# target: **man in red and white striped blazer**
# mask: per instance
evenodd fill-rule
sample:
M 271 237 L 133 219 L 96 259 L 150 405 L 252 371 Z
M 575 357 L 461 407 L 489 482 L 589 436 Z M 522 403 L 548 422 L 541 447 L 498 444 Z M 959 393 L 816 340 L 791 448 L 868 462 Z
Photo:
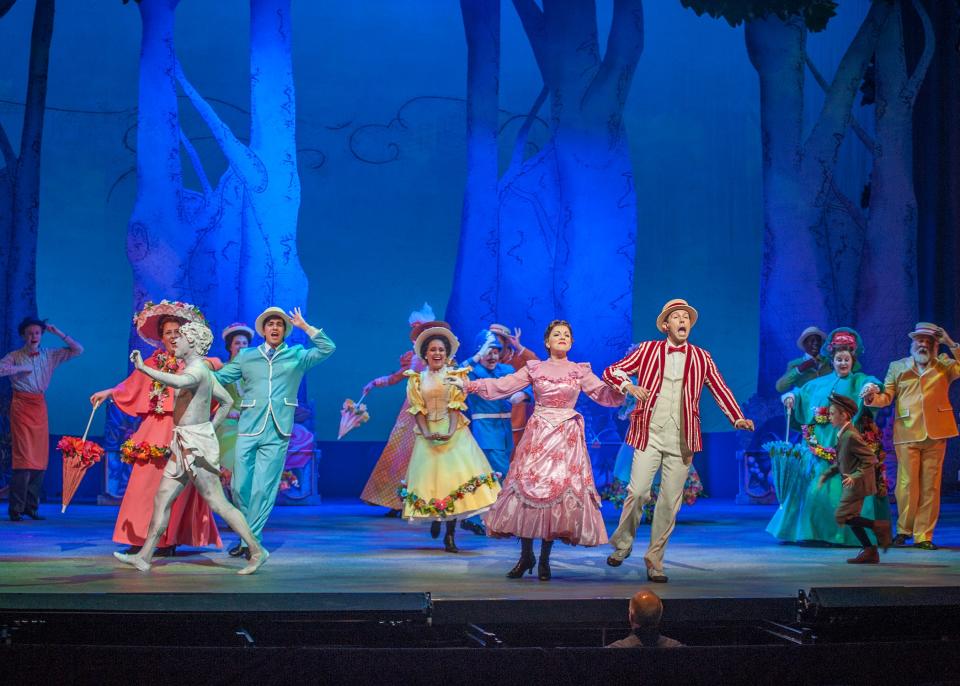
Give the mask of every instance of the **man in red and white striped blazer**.
M 698 317 L 698 312 L 683 299 L 674 299 L 665 304 L 657 320 L 657 328 L 666 333 L 666 339 L 643 342 L 623 359 L 611 365 L 604 371 L 603 378 L 606 383 L 637 398 L 637 407 L 632 413 L 626 441 L 635 449 L 628 492 L 617 529 L 609 540 L 616 550 L 607 558 L 607 565 L 617 567 L 630 555 L 644 504 L 649 500 L 652 483 L 657 472 L 661 471 L 661 484 L 651 528 L 651 541 L 645 556 L 648 579 L 655 582 L 667 582 L 663 567 L 664 549 L 674 528 L 693 454 L 702 449 L 699 409 L 700 397 L 705 384 L 736 429 L 753 430 L 753 422 L 745 417 L 708 352 L 689 343 L 689 334 Z

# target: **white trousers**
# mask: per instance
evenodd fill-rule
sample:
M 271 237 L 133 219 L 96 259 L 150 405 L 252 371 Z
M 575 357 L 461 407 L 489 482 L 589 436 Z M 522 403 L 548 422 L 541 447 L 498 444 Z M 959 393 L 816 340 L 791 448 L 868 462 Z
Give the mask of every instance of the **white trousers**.
M 656 501 L 651 529 L 650 543 L 644 558 L 648 568 L 657 572 L 663 572 L 664 549 L 675 526 L 676 516 L 681 505 L 684 486 L 689 474 L 689 466 L 692 455 L 687 448 L 681 431 L 669 422 L 665 427 L 659 428 L 652 426 L 646 450 L 634 450 L 629 486 L 619 524 L 609 541 L 615 549 L 613 557 L 623 560 L 630 555 L 644 506 L 650 499 L 651 487 L 658 471 L 662 471 L 659 494 Z

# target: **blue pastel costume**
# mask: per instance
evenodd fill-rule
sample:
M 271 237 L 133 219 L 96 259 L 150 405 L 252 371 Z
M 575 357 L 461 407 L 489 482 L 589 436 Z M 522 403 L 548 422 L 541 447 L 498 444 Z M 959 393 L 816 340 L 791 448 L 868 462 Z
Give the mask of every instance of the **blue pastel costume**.
M 780 442 L 765 445 L 771 453 L 771 466 L 780 505 L 765 530 L 780 540 L 794 542 L 815 541 L 857 547 L 861 545 L 849 527 L 839 527 L 835 520 L 834 513 L 840 501 L 842 490 L 842 478 L 832 478 L 820 487 L 819 478 L 834 463 L 816 455 L 806 441 L 801 437 L 799 445 L 793 446 Z M 807 426 L 819 447 L 836 449 L 838 430 L 827 421 L 830 394 L 835 393 L 857 400 L 858 412 L 851 420 L 854 426 L 860 427 L 865 415 L 871 419 L 875 408 L 864 407 L 860 392 L 867 383 L 880 385 L 878 379 L 860 371 L 858 362 L 846 377 L 840 377 L 835 371 L 807 382 L 800 388 L 793 389 L 794 405 L 791 421 L 797 429 Z M 885 497 L 867 497 L 860 515 L 868 519 L 890 519 L 890 507 Z M 852 329 L 842 328 L 835 331 L 848 331 L 857 338 L 857 353 L 863 352 L 859 337 Z M 824 353 L 829 354 L 825 344 Z
M 240 404 L 235 468 L 231 484 L 234 503 L 244 515 L 258 541 L 275 502 L 293 428 L 299 386 L 305 373 L 331 355 L 335 349 L 334 342 L 321 330 L 310 326 L 308 333 L 314 347 L 309 349 L 299 345 L 289 346 L 284 342 L 274 350 L 265 343 L 243 350 L 214 375 L 223 386 L 240 381 L 242 400 Z
M 513 449 L 513 433 L 510 419 L 512 406 L 510 399 L 486 400 L 477 395 L 469 399 L 471 430 L 476 441 L 486 456 L 493 470 L 505 476 L 509 468 L 510 456 Z M 480 365 L 474 365 L 468 375 L 471 380 L 489 378 L 500 378 L 515 372 L 514 368 L 509 365 L 498 363 L 492 371 Z M 529 386 L 524 392 L 533 400 Z

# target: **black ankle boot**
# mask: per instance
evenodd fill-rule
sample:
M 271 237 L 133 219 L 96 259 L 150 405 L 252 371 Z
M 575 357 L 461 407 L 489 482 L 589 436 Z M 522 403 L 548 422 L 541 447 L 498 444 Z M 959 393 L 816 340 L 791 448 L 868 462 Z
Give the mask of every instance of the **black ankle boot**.
M 511 570 L 507 572 L 506 576 L 513 579 L 520 578 L 527 572 L 531 573 L 536 561 L 532 548 L 533 540 L 526 538 L 521 538 L 521 555 L 517 563 Z
M 441 531 L 441 521 L 432 521 L 430 528 L 430 533 L 432 538 L 436 540 L 439 536 Z
M 446 552 L 455 553 L 459 552 L 454 540 L 456 527 L 456 519 L 446 521 L 446 532 L 443 540 L 444 542 L 444 548 Z
M 550 566 L 549 559 L 553 544 L 553 541 L 543 540 L 541 545 L 540 554 L 540 559 L 538 569 L 538 576 L 540 580 L 550 580 L 552 575 Z

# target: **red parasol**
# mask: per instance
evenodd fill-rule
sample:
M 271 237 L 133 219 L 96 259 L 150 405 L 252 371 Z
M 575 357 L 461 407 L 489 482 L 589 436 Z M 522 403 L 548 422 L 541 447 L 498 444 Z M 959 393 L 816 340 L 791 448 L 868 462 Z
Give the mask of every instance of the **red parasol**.
M 369 420 L 369 414 L 366 407 L 363 403 L 366 395 L 362 395 L 357 403 L 348 398 L 344 402 L 341 409 L 341 416 L 338 436 L 338 440 L 353 429 Z
M 65 511 L 76 491 L 87 469 L 102 458 L 104 453 L 104 449 L 95 442 L 86 440 L 94 415 L 100 403 L 95 403 L 82 438 L 63 436 L 56 446 L 63 454 L 63 474 L 62 513 Z

